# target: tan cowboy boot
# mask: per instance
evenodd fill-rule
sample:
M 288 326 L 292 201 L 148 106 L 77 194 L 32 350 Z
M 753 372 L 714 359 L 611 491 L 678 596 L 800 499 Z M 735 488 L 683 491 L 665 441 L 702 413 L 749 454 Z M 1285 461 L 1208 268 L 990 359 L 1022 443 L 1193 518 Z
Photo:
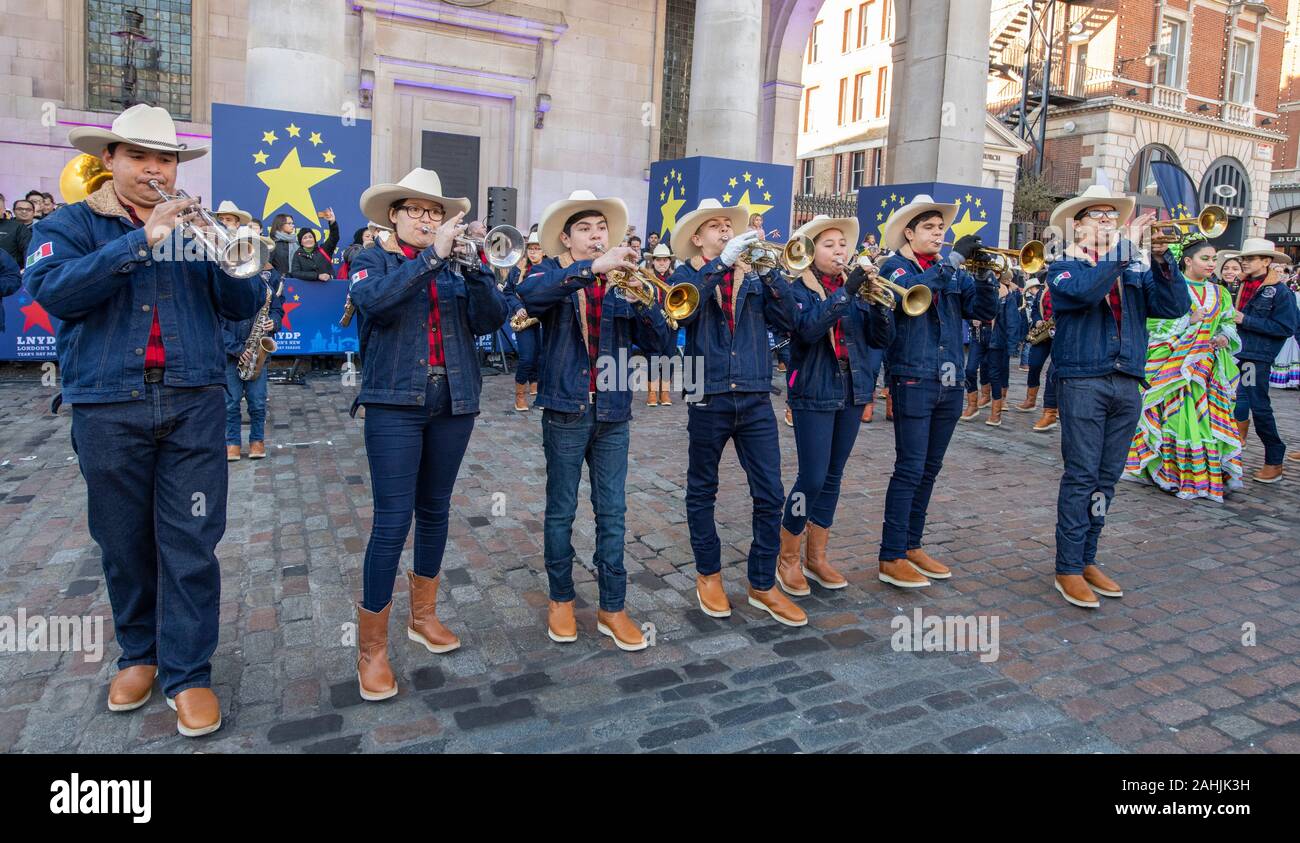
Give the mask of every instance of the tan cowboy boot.
M 358 673 L 360 694 L 363 699 L 369 701 L 378 701 L 390 698 L 397 693 L 397 686 L 389 663 L 387 651 L 388 621 L 392 605 L 391 599 L 383 610 L 377 613 L 367 611 L 358 603 Z
M 249 453 L 250 459 L 263 459 L 266 455 L 266 449 L 264 441 L 260 440 L 250 442 L 250 451 Z
M 880 561 L 878 579 L 882 582 L 902 588 L 918 588 L 930 586 L 930 580 L 918 571 L 907 558 L 888 561 Z
M 1236 422 L 1243 448 L 1245 446 L 1250 428 L 1250 420 L 1248 419 Z
M 983 408 L 992 403 L 991 388 L 991 384 L 986 384 L 980 387 L 979 396 L 978 407 Z
M 1013 409 L 1020 412 L 1031 412 L 1035 409 L 1037 398 L 1040 388 L 1038 387 L 1028 387 L 1025 400 L 1019 404 L 1013 405 Z
M 179 734 L 186 737 L 199 737 L 216 731 L 222 725 L 219 700 L 210 687 L 193 687 L 182 691 L 174 697 L 167 700 L 168 706 L 178 713 L 177 728 Z
M 1282 464 L 1274 465 L 1266 464 L 1257 472 L 1252 475 L 1252 479 L 1258 482 L 1269 484 L 1275 483 L 1282 479 L 1284 468 Z
M 890 390 L 885 390 L 886 410 L 886 421 L 894 421 L 893 402 L 893 398 L 889 391 Z
M 535 398 L 538 393 L 538 386 L 537 382 L 529 382 L 529 396 Z
M 659 386 L 658 382 L 651 382 L 648 387 L 646 406 L 657 406 L 659 402 Z
M 597 611 L 597 628 L 599 632 L 613 638 L 617 647 L 625 651 L 638 651 L 646 648 L 648 643 L 642 634 L 639 626 L 630 618 L 625 609 L 615 612 Z
M 825 588 L 834 590 L 846 587 L 848 581 L 825 559 L 829 537 L 829 529 L 816 525 L 809 521 L 806 530 L 808 536 L 804 566 L 805 575 Z
M 810 594 L 810 588 L 803 572 L 801 558 L 801 546 L 804 534 L 795 535 L 782 526 L 780 532 L 780 547 L 776 574 L 777 582 L 786 593 L 796 596 L 806 596 Z
M 524 412 L 529 411 L 530 407 L 527 401 L 526 394 L 526 384 L 515 383 L 514 406 L 515 411 Z
M 1032 428 L 1033 432 L 1046 432 L 1056 428 L 1058 425 L 1058 410 L 1051 408 L 1044 408 L 1042 415 Z
M 977 392 L 970 392 L 966 394 L 966 400 L 964 409 L 962 413 L 959 417 L 959 421 L 971 421 L 978 415 L 979 409 Z
M 996 399 L 992 402 L 989 420 L 984 423 L 989 426 L 1001 426 L 1002 422 L 1002 415 L 1005 399 Z
M 1092 590 L 1083 576 L 1078 574 L 1070 575 L 1056 574 L 1055 579 L 1055 588 L 1063 596 L 1065 600 L 1073 605 L 1085 608 L 1099 608 L 1100 602 Z
M 548 637 L 558 643 L 565 643 L 577 641 L 577 633 L 576 620 L 574 614 L 574 601 L 558 602 L 553 600 L 549 602 L 548 615 Z
M 873 421 L 874 411 L 874 402 L 868 402 L 864 407 L 861 419 L 861 423 L 870 423 Z
M 138 709 L 150 699 L 152 687 L 157 671 L 156 665 L 135 665 L 119 671 L 110 683 L 108 698 L 108 707 L 110 711 L 121 712 Z
M 731 617 L 731 607 L 723 585 L 721 572 L 710 575 L 697 574 L 697 600 L 702 611 L 711 617 L 720 618 Z
M 227 459 L 228 462 L 239 461 L 241 458 L 241 449 L 239 445 L 227 445 L 226 449 Z
M 659 398 L 659 403 L 663 406 L 671 406 L 673 402 L 672 402 L 669 389 L 666 386 L 660 389 Z
M 951 570 L 945 565 L 932 558 L 927 552 L 920 548 L 916 548 L 906 552 L 906 558 L 918 572 L 932 579 L 946 579 L 951 577 Z
M 785 425 L 789 427 L 793 427 L 793 423 L 792 410 L 789 406 L 785 409 L 784 420 Z
M 806 613 L 782 593 L 780 589 L 775 587 L 765 591 L 759 591 L 750 586 L 747 592 L 749 605 L 767 612 L 773 619 L 787 626 L 804 626 L 808 623 Z
M 1109 597 L 1118 598 L 1123 597 L 1123 591 L 1117 583 L 1094 564 L 1085 566 L 1083 573 L 1083 577 L 1087 584 L 1098 594 Z
M 440 575 L 430 578 L 417 575 L 412 571 L 407 571 L 410 594 L 410 621 L 408 627 L 408 638 L 422 644 L 431 652 L 437 654 L 446 653 L 459 648 L 461 643 L 457 636 L 438 620 L 436 613 L 436 606 Z

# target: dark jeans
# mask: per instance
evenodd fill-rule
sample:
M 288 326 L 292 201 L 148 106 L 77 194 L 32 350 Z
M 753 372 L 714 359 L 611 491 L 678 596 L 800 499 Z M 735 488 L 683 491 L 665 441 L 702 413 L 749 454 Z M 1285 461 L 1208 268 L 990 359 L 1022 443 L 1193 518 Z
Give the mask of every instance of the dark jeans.
M 965 387 L 967 393 L 977 392 L 980 381 L 986 385 L 991 383 L 989 373 L 988 363 L 989 359 L 989 348 L 987 342 L 976 342 L 974 336 L 978 335 L 976 329 L 972 329 L 973 338 L 967 348 L 967 354 L 965 374 Z M 977 329 L 982 331 L 987 329 Z
M 1117 481 L 1123 472 L 1130 443 L 1141 413 L 1142 399 L 1139 380 L 1125 374 L 1114 373 L 1103 376 L 1060 379 L 1059 385 L 1061 442 L 1064 470 L 1059 486 L 1056 534 L 1056 573 L 1061 574 L 1081 574 L 1085 566 L 1094 564 L 1098 541 Z
M 226 445 L 241 445 L 241 399 L 247 400 L 250 423 L 249 442 L 264 441 L 268 382 L 268 369 L 264 365 L 258 377 L 250 382 L 239 379 L 237 362 L 228 359 L 226 367 L 225 418 L 225 437 Z
M 544 526 L 544 555 L 551 600 L 564 603 L 575 599 L 572 571 L 575 553 L 571 540 L 583 463 L 587 463 L 596 527 L 596 542 L 593 562 L 597 570 L 600 608 L 608 613 L 623 610 L 626 591 L 626 573 L 623 562 L 624 556 L 627 458 L 629 443 L 629 422 L 595 422 L 593 408 L 581 413 L 567 413 L 545 410 L 542 419 L 543 441 L 547 467 L 546 507 Z
M 1045 379 L 1044 398 L 1044 409 L 1058 409 L 1058 402 L 1059 379 L 1056 374 L 1054 367 L 1054 363 L 1049 362 Z
M 517 355 L 517 365 L 515 373 L 515 380 L 517 384 L 534 383 L 538 381 L 541 373 L 541 325 L 536 326 L 515 333 L 515 339 Z
M 921 547 L 928 507 L 936 478 L 942 467 L 944 456 L 962 411 L 963 391 L 959 386 L 943 386 L 939 380 L 892 377 L 890 386 L 894 404 L 896 461 L 887 490 L 879 560 L 890 561 L 905 558 L 906 551 Z
M 990 348 L 986 353 L 986 358 L 988 370 L 988 381 L 991 385 L 991 397 L 995 400 L 1000 400 L 1004 397 L 1009 385 L 1009 350 L 1005 348 Z
M 769 393 L 710 394 L 704 401 L 688 404 L 688 461 L 686 503 L 687 519 L 697 571 L 704 576 L 721 571 L 720 542 L 715 525 L 715 508 L 721 455 L 728 441 L 733 441 L 737 457 L 746 474 L 752 498 L 752 539 L 748 557 L 748 581 L 755 590 L 766 591 L 774 586 L 783 490 L 780 473 L 780 451 L 778 431 Z
M 1048 339 L 1036 345 L 1029 346 L 1027 385 L 1030 389 L 1040 387 L 1043 370 L 1050 356 L 1052 340 Z
M 861 425 L 862 407 L 853 404 L 854 393 L 851 374 L 846 370 L 844 380 L 846 393 L 844 409 L 829 411 L 794 409 L 793 416 L 798 465 L 798 474 L 785 502 L 782 523 L 786 530 L 797 535 L 804 531 L 807 521 L 824 528 L 831 527 L 837 506 L 844 467 L 852 450 Z
M 885 353 L 888 349 L 868 347 L 867 354 L 867 372 L 870 376 L 872 387 L 872 394 L 873 399 Z
M 143 400 L 102 404 L 75 404 L 72 416 L 72 441 L 87 488 L 89 533 L 101 548 L 106 587 L 114 616 L 115 636 L 122 651 L 118 668 L 156 664 L 163 691 L 169 698 L 188 688 L 211 686 L 211 657 L 217 645 L 220 598 L 220 570 L 215 550 L 226 529 L 227 474 L 222 438 L 224 386 L 180 388 L 145 383 Z
M 367 403 L 364 434 L 374 500 L 373 526 L 363 564 L 363 607 L 368 611 L 380 612 L 390 603 L 399 562 L 414 516 L 415 530 L 413 571 L 419 576 L 432 577 L 439 575 L 447 538 L 451 494 L 475 423 L 475 414 L 452 415 L 447 377 L 439 376 L 427 383 L 425 406 Z
M 1254 422 L 1253 428 L 1265 447 L 1265 463 L 1272 466 L 1282 465 L 1286 450 L 1285 445 L 1278 432 L 1271 403 L 1269 379 L 1270 364 L 1242 360 L 1243 371 L 1236 398 L 1234 417 L 1237 421 L 1245 421 L 1253 416 Z M 1247 364 L 1255 367 L 1253 385 L 1247 385 Z

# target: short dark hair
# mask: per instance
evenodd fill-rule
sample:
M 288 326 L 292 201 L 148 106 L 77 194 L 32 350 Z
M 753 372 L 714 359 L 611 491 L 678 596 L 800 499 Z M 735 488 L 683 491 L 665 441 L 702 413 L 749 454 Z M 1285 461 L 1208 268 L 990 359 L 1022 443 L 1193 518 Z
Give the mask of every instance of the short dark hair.
M 34 207 L 34 203 L 31 202 L 31 200 L 24 198 L 20 199 L 16 199 L 13 204 L 14 210 L 16 207 L 19 203 L 25 203 Z
M 567 218 L 562 228 L 562 233 L 568 237 L 571 233 L 571 227 L 583 219 L 591 217 L 598 217 L 608 222 L 603 212 L 595 209 L 585 209 L 574 214 Z
M 639 236 L 634 235 L 628 238 L 628 242 L 630 243 L 634 241 L 638 243 L 642 243 L 643 242 Z
M 932 218 L 937 217 L 942 219 L 943 215 L 940 211 L 934 210 L 930 210 L 921 213 L 914 217 L 904 226 L 904 230 L 913 229 L 924 222 Z
M 262 220 L 258 218 L 250 218 L 249 224 L 250 223 L 257 223 L 260 227 L 262 224 Z
M 25 195 L 24 199 L 30 200 L 32 196 L 40 197 L 43 198 L 45 194 L 38 190 L 33 189 L 28 191 Z
M 41 195 L 52 202 L 55 200 L 52 194 L 48 192 L 43 192 Z

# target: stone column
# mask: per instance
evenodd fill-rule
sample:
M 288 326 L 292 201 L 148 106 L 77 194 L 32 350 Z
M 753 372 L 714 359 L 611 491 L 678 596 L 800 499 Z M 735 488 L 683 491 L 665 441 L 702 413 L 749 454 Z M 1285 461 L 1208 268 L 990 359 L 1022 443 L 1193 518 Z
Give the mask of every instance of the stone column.
M 325 114 L 340 114 L 344 98 L 343 82 L 344 72 L 345 5 L 337 2 L 322 3 L 317 0 L 258 0 L 249 4 L 248 45 L 246 55 L 245 103 L 250 106 Z
M 762 3 L 758 0 L 698 0 L 696 7 L 686 150 L 686 156 L 704 155 L 755 161 L 759 129 L 759 107 L 761 78 L 760 41 L 762 34 Z

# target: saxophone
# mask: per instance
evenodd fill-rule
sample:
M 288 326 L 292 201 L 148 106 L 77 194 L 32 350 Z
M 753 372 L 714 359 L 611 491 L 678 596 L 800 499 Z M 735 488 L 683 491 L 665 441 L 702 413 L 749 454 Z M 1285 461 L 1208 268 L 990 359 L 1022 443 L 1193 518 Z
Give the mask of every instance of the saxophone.
M 262 307 L 257 313 L 238 366 L 238 375 L 242 381 L 251 381 L 257 379 L 260 375 L 267 356 L 275 352 L 278 346 L 273 337 L 267 336 L 263 325 L 268 316 L 273 296 L 279 296 L 283 288 L 282 280 L 273 294 L 268 284 L 266 298 Z M 249 362 L 245 365 L 243 357 L 251 355 Z

